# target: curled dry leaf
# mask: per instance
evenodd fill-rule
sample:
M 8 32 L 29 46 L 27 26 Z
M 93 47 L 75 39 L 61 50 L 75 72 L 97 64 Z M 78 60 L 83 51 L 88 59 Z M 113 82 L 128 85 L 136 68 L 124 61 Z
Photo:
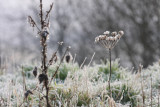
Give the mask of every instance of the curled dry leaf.
M 32 91 L 28 90 L 27 90 L 24 95 L 25 95 L 25 99 L 26 98 L 30 95 L 28 94 L 33 94 Z
M 49 80 L 48 79 L 47 75 L 42 73 L 43 74 L 40 74 L 38 78 L 39 80 L 40 85 L 43 81 Z
M 65 61 L 68 63 L 72 61 L 73 57 L 72 57 L 71 53 L 68 53 L 65 57 Z
M 33 71 L 33 74 L 36 78 L 37 74 L 37 67 L 35 67 Z

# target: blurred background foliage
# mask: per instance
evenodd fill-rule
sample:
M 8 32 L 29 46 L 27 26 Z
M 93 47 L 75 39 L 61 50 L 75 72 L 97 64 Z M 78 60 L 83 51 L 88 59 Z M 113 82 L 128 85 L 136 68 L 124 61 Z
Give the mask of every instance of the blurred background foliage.
M 77 55 L 76 60 L 80 64 L 82 63 L 85 57 L 87 57 L 86 63 L 88 63 L 94 52 L 96 52 L 94 59 L 95 63 L 100 63 L 100 60 L 104 61 L 108 57 L 108 53 L 105 49 L 94 43 L 94 38 L 102 33 L 107 30 L 111 31 L 115 31 L 124 30 L 125 34 L 124 36 L 118 44 L 112 51 L 112 58 L 121 58 L 120 62 L 122 66 L 133 67 L 137 68 L 140 62 L 146 67 L 151 64 L 155 61 L 159 60 L 160 50 L 160 29 L 160 4 L 159 0 L 86 0 L 43 0 L 44 6 L 44 12 L 49 9 L 49 6 L 53 1 L 54 5 L 53 10 L 50 17 L 51 22 L 50 25 L 50 32 L 51 32 L 48 43 L 49 48 L 48 53 L 50 56 L 56 48 L 58 41 L 64 41 L 64 45 L 59 51 L 59 56 L 61 56 L 66 46 L 70 45 L 72 47 L 71 51 L 72 55 Z M 31 14 L 38 24 L 39 22 L 38 15 L 39 0 L 1 0 L 0 5 L 1 12 L 0 13 L 0 52 L 0 66 L 5 68 L 9 66 L 14 67 L 20 64 L 26 63 L 37 62 L 40 60 L 40 50 L 39 39 L 35 37 L 37 34 L 35 29 L 30 28 L 27 22 L 27 16 Z

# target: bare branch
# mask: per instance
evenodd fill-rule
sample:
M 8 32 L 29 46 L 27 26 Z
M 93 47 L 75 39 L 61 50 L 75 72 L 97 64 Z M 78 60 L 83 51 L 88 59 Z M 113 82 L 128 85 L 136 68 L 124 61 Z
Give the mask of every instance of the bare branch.
M 95 55 L 95 52 L 94 52 L 90 61 L 88 65 L 88 68 L 92 62 L 93 59 Z
M 33 27 L 34 28 L 35 26 L 40 33 L 40 30 L 36 23 L 31 16 L 28 16 L 28 21 L 31 27 Z
M 51 66 L 55 58 L 55 63 L 57 59 L 57 55 L 56 55 L 59 49 L 59 47 L 64 43 L 62 42 L 58 42 L 58 44 L 59 44 L 57 49 L 53 54 L 51 58 L 48 63 L 47 68 L 48 66 L 49 68 L 50 64 Z
M 50 8 L 47 12 L 46 10 L 47 13 L 45 17 L 45 21 L 44 19 L 45 22 L 49 16 L 50 13 L 53 7 L 53 2 L 50 6 Z
M 41 31 L 43 28 L 43 23 L 44 25 L 43 16 L 43 7 L 42 0 L 40 0 L 40 14 L 39 12 L 41 25 Z
M 66 49 L 64 54 L 63 57 L 62 57 L 60 62 L 59 65 L 58 65 L 56 70 L 54 74 L 53 74 L 49 84 L 51 84 L 51 83 L 53 79 L 56 75 L 63 60 L 67 52 L 68 50 L 69 52 L 70 46 L 68 46 L 67 49 Z

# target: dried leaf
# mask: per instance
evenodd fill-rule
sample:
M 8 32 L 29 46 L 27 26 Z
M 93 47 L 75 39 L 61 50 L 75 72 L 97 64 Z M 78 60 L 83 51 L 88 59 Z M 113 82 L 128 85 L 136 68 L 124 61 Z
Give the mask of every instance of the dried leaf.
M 24 95 L 25 95 L 25 99 L 26 98 L 30 95 L 28 94 L 33 94 L 32 91 L 28 90 L 27 90 Z
M 37 67 L 35 67 L 33 71 L 33 74 L 36 78 L 37 74 Z
M 38 78 L 39 78 L 40 85 L 43 81 L 49 80 L 48 79 L 47 75 L 42 73 L 43 74 L 40 74 Z

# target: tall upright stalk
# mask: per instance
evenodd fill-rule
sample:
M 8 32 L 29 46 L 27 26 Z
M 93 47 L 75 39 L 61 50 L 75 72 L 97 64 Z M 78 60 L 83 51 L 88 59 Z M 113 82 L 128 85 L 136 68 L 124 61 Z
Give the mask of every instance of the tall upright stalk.
M 150 74 L 151 80 L 151 97 L 150 95 L 151 103 L 151 107 L 152 107 L 152 76 Z
M 45 23 L 43 19 L 43 9 L 42 11 L 43 7 L 42 0 L 40 0 L 40 14 L 39 12 L 40 17 L 41 29 L 40 35 L 41 39 L 42 53 L 42 60 L 41 58 L 42 62 L 41 70 L 42 68 L 42 73 L 46 74 L 47 72 L 47 65 L 46 67 L 47 55 L 46 56 L 47 53 L 47 42 L 46 44 L 47 37 L 45 33 L 44 35 L 44 30 L 43 32 L 44 27 L 48 27 L 49 26 L 44 26 L 44 22 Z M 49 90 L 48 84 L 48 80 L 49 79 L 45 79 L 44 84 L 44 86 L 46 90 L 46 99 L 47 107 L 50 107 L 48 96 Z M 46 77 L 48 78 L 48 76 Z
M 110 98 L 112 96 L 111 87 L 110 88 L 111 76 L 111 72 L 112 74 L 111 67 L 111 49 L 109 49 L 109 53 L 110 61 L 109 59 L 110 65 L 110 69 L 109 76 L 109 80 L 108 85 L 109 83 L 109 88 Z
M 46 105 L 47 107 L 51 107 L 51 105 L 49 101 L 49 87 L 53 79 L 56 75 L 63 60 L 65 55 L 69 49 L 71 47 L 67 47 L 66 51 L 65 51 L 64 55 L 61 59 L 60 63 L 57 67 L 56 72 L 55 72 L 50 80 L 50 84 L 49 81 L 49 77 L 47 73 L 48 69 L 53 62 L 56 62 L 57 58 L 57 52 L 60 46 L 64 42 L 59 42 L 59 45 L 57 50 L 53 54 L 50 60 L 48 62 L 47 59 L 47 39 L 49 35 L 49 21 L 50 23 L 49 17 L 53 6 L 53 2 L 50 6 L 50 8 L 47 12 L 46 10 L 46 14 L 44 17 L 43 8 L 43 4 L 42 0 L 40 0 L 40 6 L 39 4 L 40 9 L 39 13 L 40 21 L 40 26 L 41 24 L 40 28 L 38 27 L 36 23 L 31 16 L 28 16 L 28 20 L 32 28 L 36 27 L 37 28 L 39 36 L 40 36 L 40 40 L 41 40 L 40 42 L 42 50 L 41 53 L 41 69 L 42 73 L 41 74 L 40 73 L 38 77 L 39 81 L 39 84 L 43 83 L 42 89 L 42 91 L 44 87 L 45 89 L 45 95 L 41 96 L 40 94 L 39 97 L 40 101 L 43 97 L 46 99 Z M 34 76 L 36 77 L 37 73 L 37 71 L 33 72 Z M 40 104 L 40 102 L 38 103 Z M 42 105 L 38 105 L 40 106 Z
M 112 74 L 111 65 L 111 51 L 118 42 L 120 39 L 124 34 L 124 32 L 123 31 L 119 31 L 117 35 L 117 32 L 112 32 L 110 36 L 110 32 L 108 31 L 106 31 L 102 34 L 104 35 L 99 35 L 99 36 L 95 38 L 95 42 L 97 42 L 101 44 L 104 48 L 109 49 L 109 54 L 110 60 L 109 58 L 110 65 L 109 80 L 108 81 L 109 91 L 110 97 L 112 97 L 112 93 L 110 84 L 111 80 L 111 72 Z

